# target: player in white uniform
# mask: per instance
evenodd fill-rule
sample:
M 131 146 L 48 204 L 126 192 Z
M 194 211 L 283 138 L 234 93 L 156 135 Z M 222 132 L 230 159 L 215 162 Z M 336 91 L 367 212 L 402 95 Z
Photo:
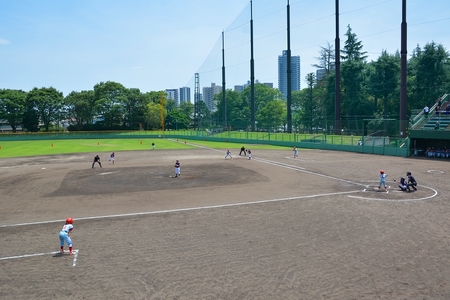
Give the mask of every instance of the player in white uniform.
M 73 223 L 73 219 L 71 218 L 67 218 L 65 224 L 59 233 L 60 245 L 60 250 L 63 255 L 64 251 L 64 246 L 65 242 L 67 243 L 69 248 L 70 254 L 73 254 L 73 248 L 72 241 L 69 235 L 70 233 L 73 229 L 74 228 Z
M 389 176 L 382 170 L 380 170 L 380 177 L 379 175 L 380 179 L 378 189 L 380 189 L 382 185 L 383 185 L 386 191 L 387 191 L 386 181 L 386 177 Z

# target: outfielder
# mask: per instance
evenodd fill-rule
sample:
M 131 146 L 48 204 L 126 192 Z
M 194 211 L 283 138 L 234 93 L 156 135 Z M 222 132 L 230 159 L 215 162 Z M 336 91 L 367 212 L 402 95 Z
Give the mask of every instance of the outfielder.
M 70 254 L 73 254 L 72 241 L 69 235 L 73 229 L 74 228 L 73 223 L 73 219 L 71 218 L 66 218 L 65 224 L 59 233 L 60 245 L 60 250 L 61 254 L 64 254 L 64 246 L 65 242 L 67 243 L 69 248 Z

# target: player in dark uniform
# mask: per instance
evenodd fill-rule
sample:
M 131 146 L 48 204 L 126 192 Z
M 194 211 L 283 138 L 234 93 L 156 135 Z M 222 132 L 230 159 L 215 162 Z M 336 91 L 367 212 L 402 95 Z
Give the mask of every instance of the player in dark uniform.
M 181 176 L 180 171 L 180 164 L 179 160 L 176 160 L 174 167 L 175 167 L 175 177 L 177 177 Z
M 408 171 L 406 174 L 408 178 L 408 182 L 407 187 L 408 192 L 410 192 L 410 187 L 411 187 L 415 190 L 417 190 L 416 185 L 417 187 L 417 183 L 415 179 L 412 175 L 412 173 Z
M 94 168 L 94 164 L 97 163 L 98 163 L 101 168 L 102 168 L 102 167 L 99 155 L 96 155 L 94 158 L 94 160 L 92 164 L 92 168 Z
M 247 154 L 246 150 L 244 146 L 242 146 L 240 150 L 240 151 L 239 155 L 240 157 L 243 152 L 245 157 Z
M 400 181 L 398 187 L 399 185 L 399 187 L 402 191 L 406 191 L 407 189 L 407 183 L 405 178 L 403 177 L 401 177 Z

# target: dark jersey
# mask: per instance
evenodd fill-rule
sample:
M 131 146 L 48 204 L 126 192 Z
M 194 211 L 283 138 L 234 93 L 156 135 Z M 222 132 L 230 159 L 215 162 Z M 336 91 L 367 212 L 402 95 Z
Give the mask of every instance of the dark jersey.
M 415 179 L 412 175 L 409 175 L 408 178 L 408 183 L 413 184 L 417 184 L 416 180 Z
M 180 167 L 180 163 L 178 162 L 175 163 L 175 168 L 179 168 Z

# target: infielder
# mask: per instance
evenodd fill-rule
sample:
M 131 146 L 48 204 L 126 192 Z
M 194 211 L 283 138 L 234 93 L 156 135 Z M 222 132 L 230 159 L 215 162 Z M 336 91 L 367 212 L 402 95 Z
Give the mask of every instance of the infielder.
M 180 171 L 180 164 L 179 160 L 176 160 L 174 167 L 175 167 L 175 177 L 177 177 L 181 176 Z
M 232 159 L 231 152 L 228 148 L 226 154 L 225 158 L 226 160 L 228 156 L 229 157 Z
M 73 219 L 71 218 L 66 218 L 65 224 L 59 233 L 60 245 L 60 250 L 61 254 L 64 254 L 64 246 L 65 242 L 67 243 L 69 248 L 70 254 L 73 254 L 72 241 L 69 235 L 72 231 L 74 227 L 73 224 Z
M 380 170 L 380 177 L 379 175 L 380 179 L 378 189 L 380 189 L 382 185 L 383 185 L 386 191 L 387 191 L 386 181 L 386 177 L 389 176 L 382 170 Z
M 115 157 L 115 153 L 113 152 L 110 154 L 109 161 L 113 163 L 111 164 L 114 164 Z

